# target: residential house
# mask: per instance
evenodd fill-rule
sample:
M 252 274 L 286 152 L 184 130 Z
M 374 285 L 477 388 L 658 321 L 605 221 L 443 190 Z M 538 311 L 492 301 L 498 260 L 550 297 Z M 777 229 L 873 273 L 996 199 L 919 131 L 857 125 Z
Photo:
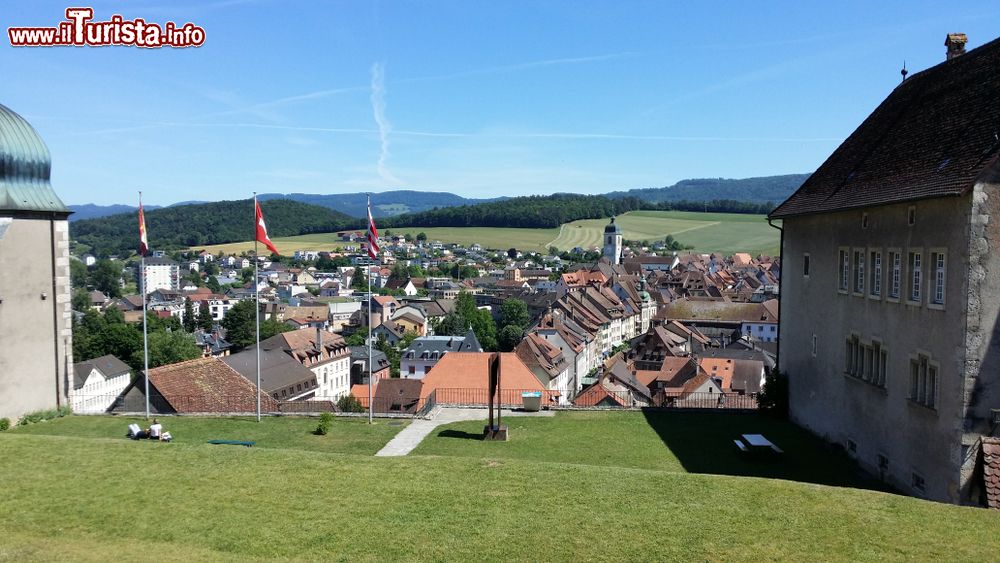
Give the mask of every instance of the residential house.
M 482 352 L 483 350 L 473 331 L 470 328 L 464 337 L 451 336 L 424 336 L 415 338 L 407 349 L 402 352 L 400 362 L 400 377 L 408 379 L 423 379 L 431 370 L 448 352 Z
M 259 401 L 262 412 L 278 412 L 278 402 L 262 390 L 258 396 L 255 384 L 230 367 L 219 358 L 210 357 L 196 359 L 154 368 L 148 371 L 150 412 L 156 414 L 222 414 L 255 412 Z M 111 409 L 115 414 L 140 413 L 145 410 L 146 398 L 145 392 L 146 380 L 141 373 L 122 393 Z
M 422 380 L 421 397 L 425 398 L 434 393 L 438 404 L 487 405 L 489 398 L 489 362 L 494 353 L 484 352 L 452 352 L 445 355 Z M 514 353 L 500 353 L 500 402 L 507 406 L 520 406 L 522 403 L 521 392 L 544 392 L 544 405 L 555 401 L 554 394 L 548 391 L 535 376 Z
M 128 365 L 112 355 L 106 355 L 101 357 L 74 364 L 74 380 L 70 404 L 74 413 L 85 414 L 105 413 L 114 403 L 117 398 L 131 381 L 131 371 Z
M 574 379 L 575 372 L 574 367 L 566 357 L 562 350 L 543 337 L 535 333 L 528 333 L 515 348 L 514 352 L 548 390 L 557 392 L 559 404 L 567 404 L 575 397 L 577 385 Z
M 350 350 L 341 336 L 317 329 L 315 330 L 296 330 L 278 334 L 261 342 L 260 346 L 261 354 L 272 352 L 285 354 L 299 364 L 309 369 L 315 377 L 310 389 L 304 380 L 300 389 L 299 383 L 294 383 L 294 391 L 289 390 L 289 396 L 282 395 L 280 400 L 293 400 L 292 392 L 299 393 L 294 399 L 310 399 L 334 401 L 349 393 L 351 356 Z M 245 375 L 256 353 L 255 349 L 251 348 L 225 358 L 226 362 Z M 289 363 L 275 360 L 275 364 L 284 369 Z M 281 375 L 281 370 L 276 368 L 277 377 Z
M 350 346 L 351 357 L 350 378 L 352 385 L 367 385 L 369 373 L 369 346 Z M 391 365 L 385 353 L 372 346 L 371 353 L 372 360 L 371 363 L 371 374 L 373 379 L 376 383 L 382 380 L 390 378 L 390 373 Z

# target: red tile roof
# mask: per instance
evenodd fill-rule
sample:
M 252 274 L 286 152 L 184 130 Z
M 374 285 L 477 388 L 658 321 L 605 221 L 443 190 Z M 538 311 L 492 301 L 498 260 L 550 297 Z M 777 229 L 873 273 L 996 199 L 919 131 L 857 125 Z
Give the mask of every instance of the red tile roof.
M 207 357 L 159 367 L 149 370 L 149 381 L 177 413 L 215 413 L 252 412 L 256 410 L 256 387 L 217 357 Z M 277 411 L 277 402 L 262 390 L 260 397 L 262 411 Z
M 490 352 L 450 352 L 444 356 L 424 378 L 421 396 L 425 397 L 437 389 L 437 401 L 445 403 L 487 404 L 488 393 Z M 518 391 L 546 391 L 539 380 L 514 353 L 500 353 L 501 389 L 509 392 Z
M 1000 438 L 983 437 L 982 442 L 983 464 L 983 475 L 984 479 L 987 504 L 987 508 L 1000 509 Z

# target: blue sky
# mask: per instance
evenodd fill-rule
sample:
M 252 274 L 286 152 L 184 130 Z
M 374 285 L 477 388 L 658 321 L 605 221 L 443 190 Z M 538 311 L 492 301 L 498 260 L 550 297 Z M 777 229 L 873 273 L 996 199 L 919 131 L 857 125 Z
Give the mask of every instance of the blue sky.
M 1 26 L 56 26 L 68 5 L 93 5 L 96 21 L 118 14 L 157 23 L 190 21 L 205 28 L 207 39 L 201 48 L 148 50 L 128 47 L 11 48 L 5 36 L 0 44 L 0 102 L 30 119 L 53 153 L 53 184 L 66 203 L 132 203 L 141 188 L 147 203 L 245 198 L 253 191 L 327 193 L 405 189 L 449 191 L 473 198 L 566 191 L 584 193 L 666 185 L 691 177 L 743 177 L 813 171 L 899 82 L 902 63 L 914 72 L 944 61 L 946 33 L 966 32 L 970 49 L 994 39 L 1000 26 L 1000 4 L 993 2 L 576 2 L 572 1 L 336 2 L 237 0 L 64 3 L 35 0 L 6 0 L 0 7 Z

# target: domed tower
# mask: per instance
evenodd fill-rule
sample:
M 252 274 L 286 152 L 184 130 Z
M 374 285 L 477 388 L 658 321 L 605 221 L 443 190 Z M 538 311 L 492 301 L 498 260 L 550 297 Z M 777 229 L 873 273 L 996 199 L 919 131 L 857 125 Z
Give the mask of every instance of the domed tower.
M 0 104 L 0 416 L 14 420 L 26 413 L 68 404 L 71 386 L 72 352 L 71 297 L 68 217 L 70 212 L 53 190 L 49 182 L 51 163 L 49 151 L 33 127 L 19 115 Z
M 612 217 L 610 223 L 605 227 L 604 234 L 604 243 L 603 256 L 607 258 L 611 263 L 616 265 L 621 263 L 622 253 L 622 235 L 620 227 L 615 222 L 615 218 Z

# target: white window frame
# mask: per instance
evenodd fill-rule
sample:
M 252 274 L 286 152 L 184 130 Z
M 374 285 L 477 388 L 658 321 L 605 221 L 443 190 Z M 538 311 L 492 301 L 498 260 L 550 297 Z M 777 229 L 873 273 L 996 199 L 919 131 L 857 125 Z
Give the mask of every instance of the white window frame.
M 864 296 L 866 284 L 866 272 L 865 263 L 867 259 L 865 248 L 854 248 L 852 254 L 853 284 L 852 293 L 858 296 Z
M 849 247 L 839 247 L 838 252 L 838 271 L 839 275 L 838 280 L 838 292 L 845 294 L 848 293 L 850 286 L 850 251 Z
M 887 250 L 889 258 L 889 285 L 887 295 L 887 301 L 899 302 L 901 293 L 903 277 L 902 252 L 900 248 L 891 248 Z
M 871 266 L 870 270 L 871 278 L 869 297 L 875 299 L 880 299 L 882 291 L 883 257 L 882 250 L 879 248 L 869 250 L 869 258 L 871 262 Z
M 908 261 L 907 262 L 907 296 L 906 300 L 908 304 L 920 305 L 923 300 L 923 252 L 921 248 L 910 248 L 907 252 Z
M 947 278 L 947 253 L 945 249 L 941 248 L 932 248 L 930 251 L 930 266 L 932 275 L 931 282 L 931 287 L 928 297 L 928 308 L 943 309 L 946 301 Z

